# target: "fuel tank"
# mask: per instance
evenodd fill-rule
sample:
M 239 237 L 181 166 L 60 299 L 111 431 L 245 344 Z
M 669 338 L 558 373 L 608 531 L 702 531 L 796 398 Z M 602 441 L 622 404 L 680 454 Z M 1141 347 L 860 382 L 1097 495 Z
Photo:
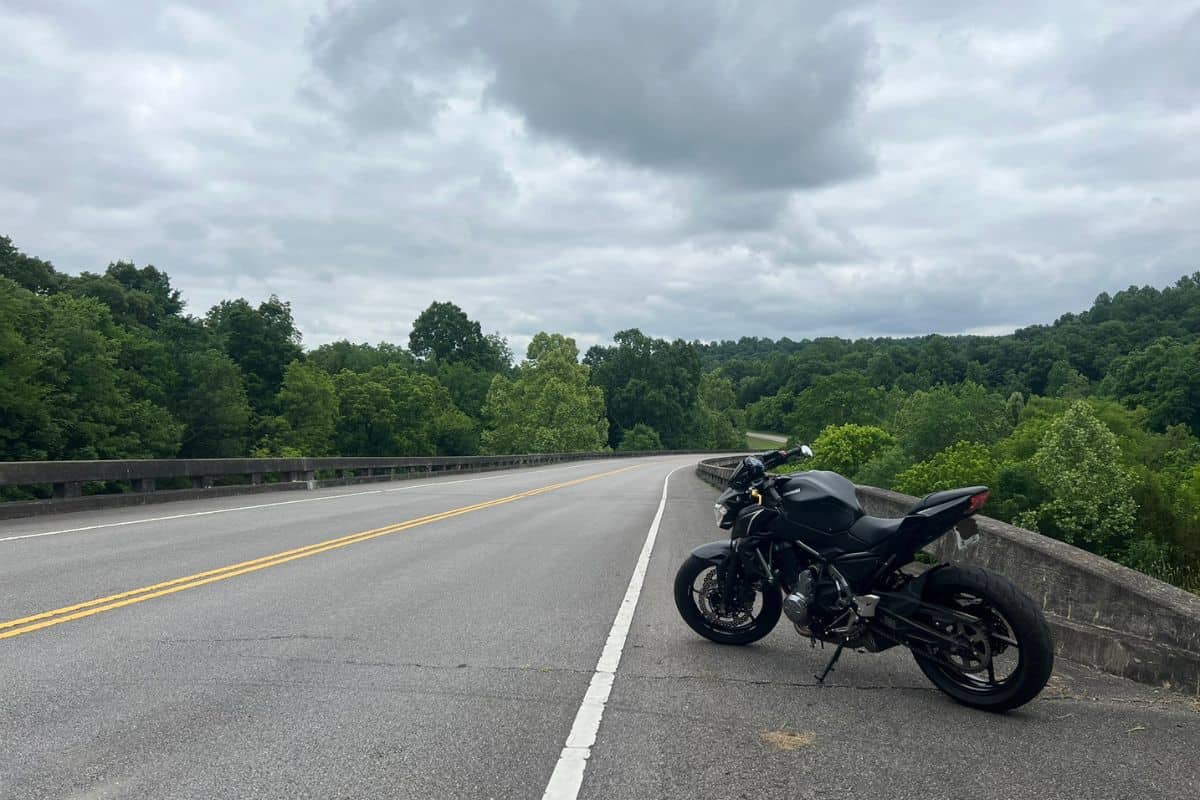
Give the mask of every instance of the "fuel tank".
M 792 532 L 794 538 L 799 538 L 805 530 L 830 534 L 846 531 L 864 514 L 856 495 L 854 484 L 839 474 L 828 471 L 812 470 L 787 476 L 777 482 L 776 489 L 783 499 L 780 508 L 783 526 L 776 524 L 771 527 L 785 536 Z

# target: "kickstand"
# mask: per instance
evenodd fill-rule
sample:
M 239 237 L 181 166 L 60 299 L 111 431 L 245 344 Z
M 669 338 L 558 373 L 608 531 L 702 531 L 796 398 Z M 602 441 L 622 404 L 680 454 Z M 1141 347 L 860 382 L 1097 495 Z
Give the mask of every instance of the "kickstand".
M 839 645 L 835 651 L 832 657 L 825 667 L 823 671 L 816 679 L 819 684 L 823 684 L 826 677 L 833 669 L 840 656 L 843 649 L 844 649 L 844 645 Z

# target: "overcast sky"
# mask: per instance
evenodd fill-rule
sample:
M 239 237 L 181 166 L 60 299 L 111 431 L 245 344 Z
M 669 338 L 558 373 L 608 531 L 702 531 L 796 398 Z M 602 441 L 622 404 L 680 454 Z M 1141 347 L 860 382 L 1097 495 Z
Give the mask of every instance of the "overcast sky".
M 653 0 L 364 0 L 360 2 L 85 2 L 0 0 L 0 234 L 71 273 L 124 259 L 165 269 L 197 315 L 222 298 L 289 299 L 308 347 L 340 338 L 405 343 L 412 318 L 433 300 L 452 300 L 520 351 L 539 329 L 572 334 L 584 348 L 630 326 L 671 339 L 1000 332 L 1086 308 L 1098 293 L 1137 284 L 1165 285 L 1200 268 L 1200 4 L 1188 2 L 844 2 Z

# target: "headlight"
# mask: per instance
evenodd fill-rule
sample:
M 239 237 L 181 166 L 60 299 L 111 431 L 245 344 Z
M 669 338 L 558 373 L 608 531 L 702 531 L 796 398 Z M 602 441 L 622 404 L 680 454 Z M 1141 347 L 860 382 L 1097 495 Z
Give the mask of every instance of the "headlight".
M 720 526 L 728 512 L 728 510 L 726 506 L 722 504 L 716 504 L 714 508 L 715 516 L 717 525 Z

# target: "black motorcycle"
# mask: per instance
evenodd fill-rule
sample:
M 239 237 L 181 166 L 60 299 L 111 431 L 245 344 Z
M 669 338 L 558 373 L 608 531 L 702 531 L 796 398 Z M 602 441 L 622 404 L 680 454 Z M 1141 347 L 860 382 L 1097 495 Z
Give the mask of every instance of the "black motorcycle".
M 953 531 L 961 547 L 973 544 L 978 529 L 972 517 L 984 505 L 990 492 L 983 485 L 928 494 L 901 518 L 877 518 L 864 514 L 852 483 L 837 473 L 814 470 L 776 477 L 766 471 L 812 450 L 802 447 L 747 457 L 736 468 L 715 507 L 717 525 L 732 532 L 729 540 L 710 543 L 695 549 L 677 572 L 674 590 L 678 611 L 693 630 L 716 643 L 744 645 L 767 636 L 784 613 L 802 636 L 837 647 L 817 681 L 823 682 L 846 647 L 875 653 L 899 645 L 909 648 L 922 671 L 936 686 L 961 704 L 994 711 L 1010 710 L 1032 700 L 1046 684 L 1054 665 L 1051 634 L 1039 607 L 1007 578 L 982 568 L 941 565 L 921 571 L 911 567 L 920 548 Z

